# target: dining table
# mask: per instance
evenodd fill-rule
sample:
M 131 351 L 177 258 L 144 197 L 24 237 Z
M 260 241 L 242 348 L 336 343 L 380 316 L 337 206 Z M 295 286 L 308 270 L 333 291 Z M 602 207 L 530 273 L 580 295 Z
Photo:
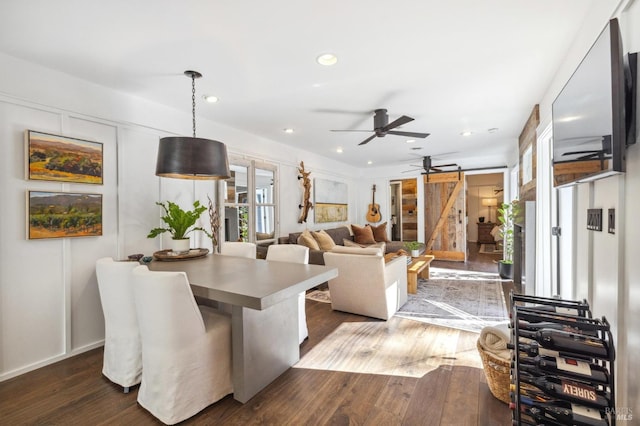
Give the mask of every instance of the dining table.
M 338 269 L 325 266 L 271 261 L 213 254 L 198 258 L 176 261 L 153 261 L 147 266 L 154 271 L 184 271 L 188 277 L 194 296 L 231 305 L 232 347 L 232 377 L 234 389 L 234 399 L 242 403 L 246 402 L 298 361 L 300 357 L 298 299 L 299 294 L 338 276 Z

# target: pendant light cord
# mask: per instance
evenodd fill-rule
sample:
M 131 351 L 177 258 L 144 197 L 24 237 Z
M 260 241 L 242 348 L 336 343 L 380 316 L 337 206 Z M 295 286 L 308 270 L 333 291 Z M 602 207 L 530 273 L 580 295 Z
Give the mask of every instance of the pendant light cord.
M 195 74 L 191 74 L 192 80 L 192 112 L 193 132 L 193 138 L 196 138 L 196 128 L 195 107 L 196 103 L 195 98 Z

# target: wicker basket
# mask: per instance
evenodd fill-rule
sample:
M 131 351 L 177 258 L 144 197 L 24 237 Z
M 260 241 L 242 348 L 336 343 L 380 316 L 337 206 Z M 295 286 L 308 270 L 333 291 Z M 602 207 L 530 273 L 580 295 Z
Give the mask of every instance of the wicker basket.
M 476 345 L 482 360 L 483 367 L 490 391 L 498 399 L 506 403 L 510 403 L 510 362 L 497 357 L 483 348 L 479 339 Z

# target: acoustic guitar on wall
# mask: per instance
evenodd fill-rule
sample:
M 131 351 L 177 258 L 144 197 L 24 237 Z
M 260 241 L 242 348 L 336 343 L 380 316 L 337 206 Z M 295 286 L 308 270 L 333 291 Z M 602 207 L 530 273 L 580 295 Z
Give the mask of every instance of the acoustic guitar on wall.
M 375 199 L 376 185 L 373 185 L 372 190 L 372 202 L 369 206 L 366 216 L 366 220 L 373 223 L 378 222 L 381 220 L 380 208 L 379 204 L 375 204 Z

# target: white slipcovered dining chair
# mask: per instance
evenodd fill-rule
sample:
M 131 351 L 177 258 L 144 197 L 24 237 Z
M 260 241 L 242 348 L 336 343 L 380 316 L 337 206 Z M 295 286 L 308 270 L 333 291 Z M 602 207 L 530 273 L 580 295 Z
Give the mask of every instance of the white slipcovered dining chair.
M 96 260 L 96 274 L 101 303 L 105 322 L 105 337 L 102 373 L 111 381 L 123 387 L 126 394 L 130 387 L 140 383 L 142 372 L 141 343 L 131 283 L 132 272 L 139 264 L 138 262 L 122 261 L 114 261 L 110 256 Z
M 233 392 L 231 372 L 232 355 L 231 350 L 231 321 L 229 316 L 209 307 L 196 305 L 185 272 L 167 272 L 149 271 L 146 266 L 139 266 L 133 272 L 133 287 L 142 343 L 143 374 L 137 400 L 139 404 L 164 423 L 174 424 L 189 418 L 216 401 Z
M 268 247 L 266 258 L 267 261 L 275 261 L 296 263 L 307 264 L 309 259 L 309 248 L 305 246 L 293 244 L 273 244 Z M 308 329 L 306 320 L 305 297 L 305 292 L 299 293 L 298 303 L 299 343 L 302 343 L 308 336 Z
M 256 244 L 248 242 L 222 242 L 220 255 L 230 256 L 251 258 L 255 259 L 257 252 Z
M 406 299 L 407 289 L 407 256 L 399 256 L 386 263 L 380 249 L 369 248 L 345 247 L 339 246 L 334 250 L 324 253 L 325 265 L 338 268 L 338 276 L 328 281 L 331 300 L 332 309 L 387 320 L 393 316 L 398 309 L 399 300 Z

